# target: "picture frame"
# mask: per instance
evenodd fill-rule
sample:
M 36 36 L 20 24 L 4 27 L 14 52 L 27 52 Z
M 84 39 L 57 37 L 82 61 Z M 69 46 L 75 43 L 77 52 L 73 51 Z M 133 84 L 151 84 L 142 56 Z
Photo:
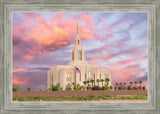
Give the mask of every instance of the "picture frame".
M 159 90 L 160 85 L 159 80 L 160 82 L 160 46 L 157 44 L 160 43 L 160 13 L 159 15 L 160 7 L 160 0 L 136 0 L 132 1 L 122 0 L 112 0 L 114 1 L 104 0 L 95 1 L 87 0 L 55 0 L 51 1 L 45 0 L 33 0 L 35 1 L 29 0 L 28 1 L 22 0 L 0 0 L 0 61 L 0 105 L 0 113 L 5 114 L 17 114 L 21 113 L 26 114 L 26 113 L 35 114 L 45 114 L 43 113 L 50 114 L 59 114 L 64 113 L 62 114 L 74 113 L 79 114 L 83 113 L 88 114 L 92 113 L 99 114 L 107 113 L 108 114 L 123 114 L 134 113 L 138 114 L 142 113 L 149 114 L 160 114 L 160 88 Z M 148 102 L 13 102 L 12 99 L 12 38 L 12 12 L 147 12 L 148 14 Z

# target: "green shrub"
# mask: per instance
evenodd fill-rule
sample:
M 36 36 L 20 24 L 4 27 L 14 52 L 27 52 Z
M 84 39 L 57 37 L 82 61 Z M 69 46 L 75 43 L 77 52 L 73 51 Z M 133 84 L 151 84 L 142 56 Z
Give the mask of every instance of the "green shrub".
M 128 88 L 126 89 L 131 90 L 132 89 L 130 85 L 126 87 Z
M 82 90 L 83 86 L 82 86 L 79 84 L 75 85 L 74 86 L 74 90 Z
M 113 88 L 111 85 L 109 89 L 112 90 Z
M 141 88 L 144 90 L 147 88 L 144 86 Z
M 86 98 L 84 95 L 83 100 L 87 100 L 87 96 Z
M 29 87 L 28 86 L 27 91 L 30 91 L 32 89 Z
M 21 87 L 17 86 L 11 90 L 13 90 L 13 92 L 20 91 L 22 90 Z
M 19 96 L 18 101 L 24 101 L 26 99 L 24 97 L 20 97 Z
M 60 85 L 59 83 L 55 85 L 53 83 L 51 87 L 51 88 L 48 89 L 51 91 L 57 91 L 61 90 Z
M 107 83 L 106 85 L 105 83 L 104 90 L 110 90 L 110 88 Z
M 98 98 L 105 99 L 107 97 L 105 95 L 102 95 L 98 96 Z
M 66 90 L 71 90 L 71 85 L 69 83 L 66 87 Z
M 97 86 L 95 86 L 91 89 L 94 90 L 101 90 L 101 87 Z
M 96 96 L 95 95 L 94 100 L 99 100 L 99 98 L 100 97 Z

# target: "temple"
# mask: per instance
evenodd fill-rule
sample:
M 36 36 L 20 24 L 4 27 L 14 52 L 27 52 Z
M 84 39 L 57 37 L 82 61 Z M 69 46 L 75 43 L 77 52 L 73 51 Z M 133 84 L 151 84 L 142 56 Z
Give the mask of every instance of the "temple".
M 48 70 L 48 88 L 50 88 L 52 84 L 57 85 L 55 84 L 59 83 L 62 90 L 65 90 L 67 85 L 73 83 L 83 85 L 83 82 L 86 81 L 93 79 L 96 86 L 97 84 L 98 86 L 98 82 L 95 81 L 98 79 L 103 79 L 108 78 L 110 79 L 109 84 L 110 87 L 111 85 L 111 76 L 109 71 L 103 68 L 96 65 L 92 65 L 87 63 L 89 62 L 85 61 L 85 52 L 82 45 L 81 46 L 81 41 L 78 30 L 78 21 L 77 23 L 77 33 L 75 41 L 75 44 L 72 50 L 71 56 L 71 60 L 68 65 L 58 65 L 55 67 Z M 103 86 L 101 85 L 99 85 L 99 86 Z

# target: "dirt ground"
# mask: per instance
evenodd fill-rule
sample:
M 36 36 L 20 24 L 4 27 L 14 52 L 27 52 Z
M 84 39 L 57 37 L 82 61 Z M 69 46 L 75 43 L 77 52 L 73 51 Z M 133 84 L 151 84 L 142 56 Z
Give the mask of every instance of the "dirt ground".
M 56 97 L 67 96 L 87 96 L 92 95 L 96 96 L 103 95 L 109 96 L 110 94 L 110 96 L 119 95 L 147 95 L 147 90 L 141 91 L 143 90 L 125 90 L 111 91 L 99 90 L 96 90 L 92 91 L 33 91 L 27 92 L 25 91 L 13 92 L 13 97 L 37 97 L 35 96 L 44 97 L 54 97 L 58 96 Z

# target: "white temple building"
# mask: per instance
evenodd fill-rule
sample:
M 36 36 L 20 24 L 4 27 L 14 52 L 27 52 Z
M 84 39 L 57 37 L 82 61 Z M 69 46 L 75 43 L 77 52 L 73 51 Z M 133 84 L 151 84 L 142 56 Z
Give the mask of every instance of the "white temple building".
M 111 77 L 110 72 L 106 69 L 103 68 L 96 65 L 92 65 L 87 63 L 89 62 L 85 61 L 85 51 L 83 50 L 83 46 L 81 45 L 81 41 L 78 30 L 78 22 L 77 24 L 77 35 L 75 40 L 75 44 L 72 50 L 71 56 L 71 60 L 68 65 L 59 65 L 55 67 L 48 70 L 48 88 L 50 88 L 52 84 L 56 85 L 58 82 L 63 91 L 64 90 L 66 89 L 66 85 L 74 83 L 77 84 L 83 85 L 83 82 L 89 80 L 93 79 L 95 85 L 98 85 L 98 82 L 95 81 L 98 79 L 103 79 L 108 78 L 110 79 L 109 86 L 111 86 Z M 76 70 L 76 68 L 78 69 L 80 70 Z M 100 85 L 101 87 L 101 84 Z

